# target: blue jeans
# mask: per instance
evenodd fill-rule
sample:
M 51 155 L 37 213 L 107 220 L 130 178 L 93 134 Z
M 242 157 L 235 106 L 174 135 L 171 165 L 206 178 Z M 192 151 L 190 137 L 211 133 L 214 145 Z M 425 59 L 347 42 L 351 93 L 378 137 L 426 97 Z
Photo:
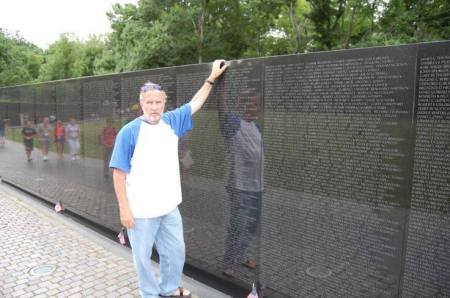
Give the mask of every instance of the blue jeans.
M 177 207 L 173 211 L 166 215 L 155 218 L 134 218 L 134 228 L 127 230 L 131 246 L 135 266 L 137 271 L 139 287 L 141 296 L 147 298 L 153 298 L 174 293 L 181 284 L 182 273 L 185 260 L 185 249 L 182 220 Z M 160 282 L 157 281 L 153 273 L 151 259 L 153 244 L 155 243 L 160 260 Z
M 256 239 L 260 219 L 262 192 L 250 192 L 236 189 L 229 187 L 227 190 L 230 200 L 230 219 L 225 246 L 224 262 L 227 268 L 232 268 L 238 263 L 247 261 L 247 251 L 252 240 Z

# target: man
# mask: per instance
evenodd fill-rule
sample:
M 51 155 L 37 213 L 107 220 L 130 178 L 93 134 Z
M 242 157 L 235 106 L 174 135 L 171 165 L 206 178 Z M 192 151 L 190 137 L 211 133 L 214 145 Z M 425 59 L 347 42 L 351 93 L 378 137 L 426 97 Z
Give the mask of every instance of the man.
M 27 158 L 28 163 L 32 160 L 31 155 L 32 152 L 34 147 L 34 137 L 37 133 L 33 126 L 33 125 L 32 121 L 28 120 L 27 121 L 26 126 L 24 126 L 21 132 L 23 139 L 24 144 Z
M 113 169 L 114 188 L 118 199 L 121 223 L 126 227 L 132 249 L 134 261 L 137 272 L 140 291 L 142 297 L 150 298 L 159 297 L 191 297 L 190 292 L 182 289 L 180 285 L 185 258 L 185 248 L 181 216 L 177 206 L 182 202 L 178 154 L 178 139 L 192 128 L 192 115 L 202 107 L 212 89 L 214 82 L 227 68 L 224 60 L 216 60 L 213 64 L 211 74 L 189 103 L 169 112 L 163 113 L 166 100 L 166 94 L 159 85 L 149 82 L 143 85 L 140 92 L 140 104 L 144 115 L 137 118 L 123 127 L 117 136 L 110 164 Z M 160 259 L 160 268 L 161 280 L 158 284 L 152 272 L 151 257 L 153 243 L 155 243 Z

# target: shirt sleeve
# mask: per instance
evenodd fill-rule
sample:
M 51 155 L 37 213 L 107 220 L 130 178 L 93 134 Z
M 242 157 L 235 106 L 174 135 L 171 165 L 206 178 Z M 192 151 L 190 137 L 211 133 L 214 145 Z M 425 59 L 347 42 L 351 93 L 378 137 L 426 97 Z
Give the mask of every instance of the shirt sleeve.
M 230 138 L 236 135 L 236 134 L 239 130 L 241 125 L 241 120 L 239 116 L 236 113 L 232 112 L 227 112 L 223 118 L 222 122 L 220 126 L 222 131 L 222 133 L 225 138 Z
M 131 169 L 131 159 L 133 155 L 136 139 L 135 134 L 139 133 L 134 131 L 132 126 L 127 125 L 120 130 L 115 142 L 109 166 L 111 168 L 116 168 L 126 173 L 129 173 Z
M 189 131 L 193 128 L 192 115 L 191 107 L 189 103 L 188 103 L 174 110 L 166 112 L 163 116 L 163 120 L 168 123 L 178 137 L 182 137 L 185 133 Z

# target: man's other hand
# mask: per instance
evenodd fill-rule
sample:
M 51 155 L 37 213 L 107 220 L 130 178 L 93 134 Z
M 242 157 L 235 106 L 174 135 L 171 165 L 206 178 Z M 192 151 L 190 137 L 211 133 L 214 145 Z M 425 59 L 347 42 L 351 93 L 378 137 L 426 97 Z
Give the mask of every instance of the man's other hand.
M 120 210 L 120 218 L 121 224 L 125 227 L 130 229 L 134 227 L 134 221 L 132 213 L 130 209 L 128 208 L 123 208 L 121 209 Z

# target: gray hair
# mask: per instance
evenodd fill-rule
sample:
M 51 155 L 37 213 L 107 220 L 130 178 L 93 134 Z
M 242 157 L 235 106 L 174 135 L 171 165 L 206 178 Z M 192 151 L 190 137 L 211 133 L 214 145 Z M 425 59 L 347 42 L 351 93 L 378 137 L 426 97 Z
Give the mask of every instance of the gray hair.
M 162 88 L 159 84 L 154 83 L 150 81 L 148 81 L 144 83 L 140 89 L 139 100 L 142 101 L 144 93 L 151 91 L 157 91 L 164 92 Z M 166 101 L 166 97 L 165 100 L 163 101 Z

